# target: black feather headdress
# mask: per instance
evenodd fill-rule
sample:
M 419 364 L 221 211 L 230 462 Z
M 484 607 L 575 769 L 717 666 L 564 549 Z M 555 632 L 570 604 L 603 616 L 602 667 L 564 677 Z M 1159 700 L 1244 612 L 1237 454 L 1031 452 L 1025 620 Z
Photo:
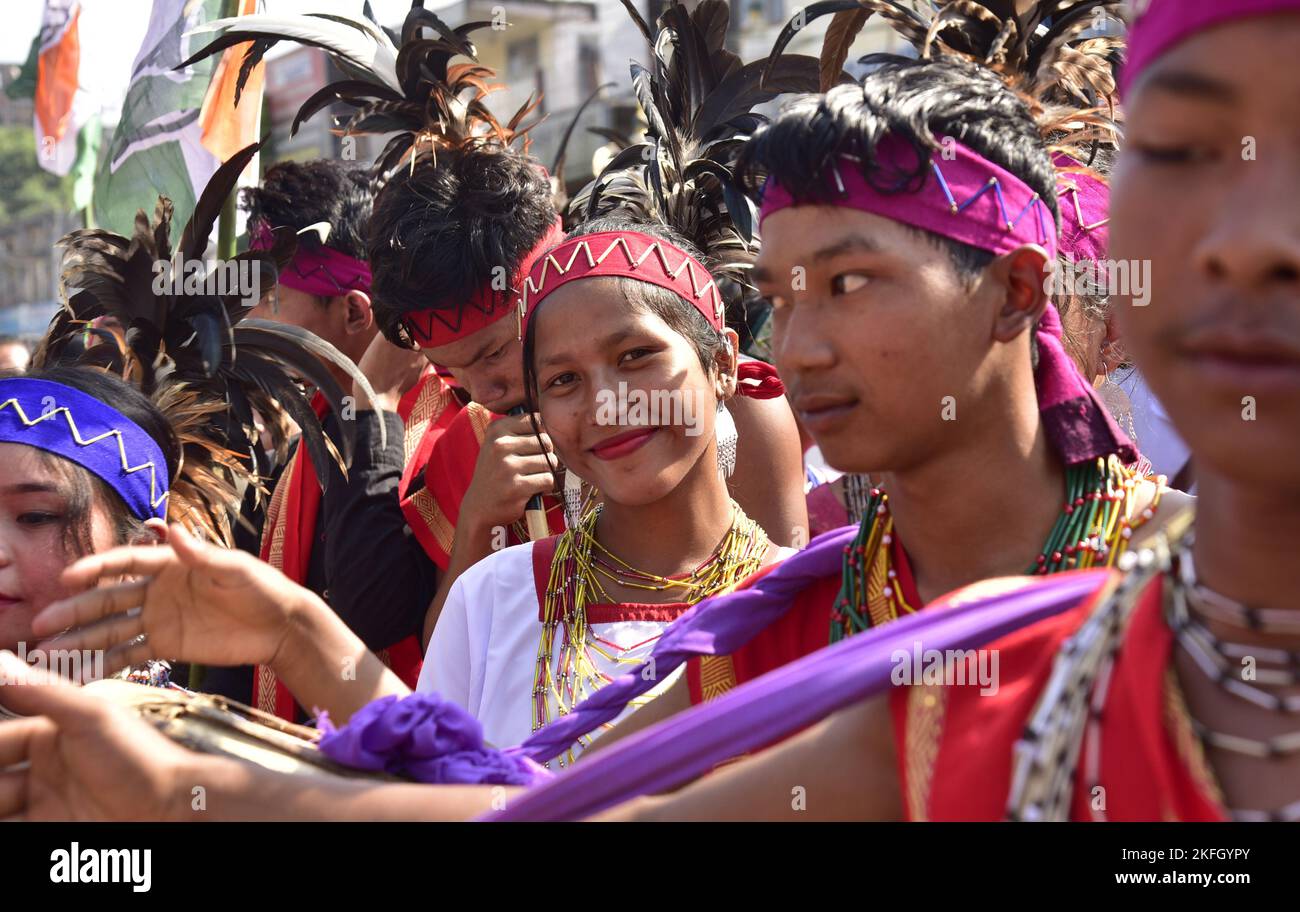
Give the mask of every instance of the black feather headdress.
M 638 219 L 660 222 L 676 230 L 716 263 L 714 273 L 724 287 L 730 285 L 729 310 L 733 309 L 757 249 L 756 213 L 732 171 L 738 150 L 766 119 L 754 109 L 784 93 L 817 91 L 819 62 L 810 56 L 791 55 L 747 64 L 725 46 L 729 17 L 729 5 L 721 0 L 703 0 L 690 11 L 678 0 L 672 0 L 658 19 L 658 32 L 653 32 L 628 0 L 623 5 L 654 51 L 650 67 L 632 62 L 631 73 L 634 91 L 647 125 L 642 141 L 625 143 L 594 181 L 575 196 L 569 211 L 584 221 L 621 210 Z
M 531 98 L 503 125 L 486 106 L 484 98 L 498 87 L 490 84 L 495 71 L 479 64 L 470 34 L 493 23 L 478 20 L 452 28 L 415 0 L 397 37 L 370 19 L 324 14 L 278 16 L 261 14 L 212 21 L 195 32 L 218 32 L 218 37 L 187 59 L 181 67 L 249 41 L 237 85 L 237 94 L 253 67 L 279 41 L 291 41 L 325 50 L 346 77 L 322 87 L 302 104 L 293 122 L 293 134 L 309 118 L 338 101 L 355 108 L 341 128 L 342 134 L 395 133 L 375 162 L 374 175 L 380 179 L 408 159 L 426 153 L 435 158 L 442 148 L 459 149 L 479 143 L 512 144 L 536 124 L 520 125 L 541 100 Z M 424 37 L 429 28 L 437 37 Z
M 245 252 L 201 275 L 198 271 L 224 200 L 260 146 L 254 143 L 220 166 L 202 193 L 174 248 L 171 237 L 172 203 L 159 196 L 152 220 L 140 209 L 131 238 L 101 229 L 76 230 L 62 238 L 61 309 L 54 317 L 33 361 L 36 367 L 77 364 L 109 370 L 141 390 L 170 422 L 182 447 L 178 477 L 172 479 L 169 518 L 221 542 L 231 542 L 231 517 L 238 513 L 242 487 L 260 486 L 254 470 L 262 422 L 281 458 L 286 454 L 291 419 L 299 428 L 324 487 L 329 461 L 349 465 L 355 429 L 345 420 L 337 445 L 326 435 L 310 403 L 309 389 L 315 389 L 340 415 L 346 393 L 329 369 L 336 365 L 367 388 L 365 379 L 345 355 L 306 329 L 245 317 L 295 254 L 296 238 L 290 229 L 278 229 L 271 249 Z
M 957 54 L 1015 78 L 1021 91 L 1044 101 L 1101 107 L 1115 94 L 1114 69 L 1123 41 L 1110 36 L 1079 37 L 1104 21 L 1119 22 L 1122 0 L 1039 0 L 1020 13 L 1016 0 L 827 0 L 809 5 L 785 26 L 774 44 L 773 54 L 779 54 L 800 29 L 821 16 L 832 14 L 821 52 L 823 91 L 830 87 L 846 62 L 851 45 L 872 16 L 879 15 L 925 59 L 940 54 Z
M 1016 0 L 826 0 L 809 5 L 785 26 L 774 44 L 772 55 L 778 55 L 800 29 L 816 18 L 832 14 L 820 54 L 823 92 L 840 75 L 852 44 L 873 15 L 879 15 L 925 59 L 953 56 L 979 63 L 998 73 L 1027 102 L 1045 140 L 1057 151 L 1089 159 L 1088 145 L 1119 146 L 1115 69 L 1124 48 L 1124 39 L 1110 34 L 1082 37 L 1105 23 L 1120 27 L 1122 0 L 1039 0 L 1020 13 Z

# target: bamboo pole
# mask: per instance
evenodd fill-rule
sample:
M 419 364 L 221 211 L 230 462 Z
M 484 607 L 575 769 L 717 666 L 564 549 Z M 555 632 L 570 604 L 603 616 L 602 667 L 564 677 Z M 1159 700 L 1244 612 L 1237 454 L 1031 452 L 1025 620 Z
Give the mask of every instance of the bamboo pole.
M 237 254 L 236 239 L 236 225 L 238 188 L 235 188 L 224 202 L 219 218 L 218 224 L 217 259 L 231 259 Z M 222 18 L 230 18 L 238 15 L 240 7 L 240 0 L 224 0 L 222 11 Z

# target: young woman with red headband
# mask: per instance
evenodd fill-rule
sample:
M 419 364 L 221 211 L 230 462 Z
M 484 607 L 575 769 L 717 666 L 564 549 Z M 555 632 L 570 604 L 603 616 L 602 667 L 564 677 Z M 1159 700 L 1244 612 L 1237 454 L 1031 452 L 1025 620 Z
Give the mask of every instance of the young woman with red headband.
M 603 502 L 560 536 L 500 551 L 468 570 L 453 587 L 434 631 L 418 690 L 433 691 L 464 706 L 483 723 L 487 742 L 500 745 L 516 743 L 646 656 L 663 628 L 697 601 L 739 582 L 782 554 L 728 494 L 717 431 L 727 400 L 736 395 L 768 394 L 778 383 L 771 369 L 757 362 L 738 363 L 736 332 L 724 327 L 721 298 L 712 277 L 688 243 L 666 228 L 606 217 L 592 222 L 535 263 L 524 290 L 521 319 L 527 393 L 567 471 L 601 490 Z M 581 743 L 559 761 L 572 759 Z
M 602 218 L 537 261 L 525 285 L 521 319 L 529 394 L 564 466 L 602 491 L 603 503 L 562 535 L 503 549 L 470 568 L 454 584 L 437 624 L 418 687 L 461 705 L 482 724 L 488 744 L 514 745 L 646 656 L 663 629 L 698 601 L 730 587 L 791 552 L 776 546 L 730 497 L 718 453 L 716 429 L 726 401 L 735 395 L 769 395 L 779 382 L 771 368 L 754 361 L 738 366 L 736 332 L 723 327 L 721 298 L 711 274 L 687 243 L 667 228 Z M 152 646 L 197 662 L 209 661 L 207 643 L 223 640 L 222 661 L 227 661 L 236 629 L 244 660 L 272 668 L 302 705 L 323 708 L 340 721 L 377 697 L 410 692 L 316 597 L 234 555 L 205 555 L 180 535 L 175 554 L 160 558 L 159 568 L 137 568 L 148 578 L 122 597 L 143 599 L 143 613 L 126 624 L 148 632 Z M 200 597 L 181 597 L 175 583 L 190 564 L 215 571 Z M 571 760 L 588 737 L 559 761 Z M 662 691 L 668 678 L 637 704 Z M 637 409 L 637 401 L 662 405 Z

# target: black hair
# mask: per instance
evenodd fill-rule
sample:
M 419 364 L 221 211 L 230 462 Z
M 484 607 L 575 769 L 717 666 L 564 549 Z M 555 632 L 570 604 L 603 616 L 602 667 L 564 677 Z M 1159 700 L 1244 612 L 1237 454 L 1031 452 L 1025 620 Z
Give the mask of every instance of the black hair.
M 756 197 L 769 174 L 798 200 L 830 201 L 830 169 L 845 154 L 860 158 L 865 179 L 881 193 L 916 192 L 928 178 L 931 154 L 942 149 L 942 137 L 952 137 L 1025 182 L 1042 199 L 1059 222 L 1055 171 L 1027 104 L 989 68 L 952 59 L 920 61 L 888 55 L 874 55 L 866 60 L 879 66 L 858 85 L 837 86 L 824 94 L 798 96 L 742 147 L 737 168 L 748 191 Z M 920 229 L 913 229 L 948 253 L 958 274 L 967 280 L 976 277 L 996 258 L 994 254 Z M 877 144 L 890 133 L 908 142 L 916 153 L 917 167 L 909 169 L 879 163 L 874 154 Z
M 616 277 L 620 292 L 635 311 L 653 313 L 692 344 L 703 367 L 711 375 L 715 370 L 718 357 L 729 348 L 726 338 L 712 326 L 700 311 L 670 290 L 628 277 Z M 624 215 L 610 215 L 591 220 L 568 234 L 569 239 L 602 232 L 619 231 L 635 231 L 673 244 L 692 256 L 707 269 L 712 269 L 714 263 L 674 229 L 659 223 L 641 222 Z M 536 313 L 528 325 L 523 342 L 524 378 L 530 411 L 537 411 L 538 390 L 534 361 Z
M 250 223 L 261 223 L 273 227 L 291 227 L 296 231 L 321 222 L 329 223 L 331 229 L 324 245 L 356 259 L 365 259 L 367 226 L 371 213 L 373 198 L 367 171 L 326 158 L 303 162 L 288 161 L 277 163 L 268 170 L 260 186 L 245 188 L 241 193 L 241 206 L 248 212 Z M 313 244 L 315 235 L 309 233 L 298 238 L 300 244 Z
M 413 169 L 401 167 L 376 196 L 367 243 L 368 258 L 373 271 L 372 306 L 379 329 L 394 344 L 404 344 L 399 326 L 407 312 L 440 310 L 448 325 L 459 326 L 462 306 L 502 273 L 512 277 L 519 264 L 551 228 L 557 218 L 548 179 L 537 163 L 519 151 L 489 143 L 444 150 L 418 159 Z M 501 289 L 502 302 L 513 297 L 518 289 Z
M 30 370 L 20 375 L 8 371 L 6 375 L 49 381 L 75 389 L 112 407 L 137 425 L 157 443 L 164 454 L 168 480 L 174 480 L 180 468 L 180 445 L 168 420 L 139 390 L 106 372 L 88 367 L 58 366 Z M 65 546 L 71 554 L 84 555 L 92 549 L 90 521 L 91 512 L 97 500 L 105 505 L 115 544 L 126 543 L 144 534 L 144 522 L 133 514 L 119 494 L 107 482 L 75 463 L 46 451 L 38 451 L 45 464 L 62 476 L 69 509 L 62 521 Z

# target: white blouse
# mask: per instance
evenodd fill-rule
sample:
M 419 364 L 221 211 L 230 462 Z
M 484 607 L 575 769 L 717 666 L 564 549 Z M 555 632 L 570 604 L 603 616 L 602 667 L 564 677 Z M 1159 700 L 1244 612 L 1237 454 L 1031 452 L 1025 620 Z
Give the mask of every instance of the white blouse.
M 485 742 L 501 749 L 522 743 L 533 731 L 533 693 L 542 626 L 533 565 L 533 542 L 497 551 L 466 570 L 452 586 L 434 630 L 417 685 L 418 692 L 434 692 L 464 707 L 483 724 Z M 670 622 L 690 608 L 679 602 L 674 605 L 599 604 L 587 606 L 589 654 L 597 671 L 612 679 L 628 672 L 649 655 L 657 639 Z M 664 692 L 682 672 L 683 665 L 626 708 L 620 718 Z M 550 662 L 557 681 L 561 672 L 563 628 L 557 627 Z M 547 693 L 550 720 L 559 716 L 554 694 Z M 792 549 L 780 549 L 778 561 L 794 553 Z M 579 754 L 583 745 L 574 745 L 573 756 Z
M 483 724 L 485 742 L 498 748 L 518 745 L 533 731 L 533 693 L 542 626 L 533 569 L 533 542 L 499 550 L 471 567 L 454 582 L 435 627 L 417 686 L 418 692 L 434 692 L 463 706 Z M 686 606 L 588 605 L 589 653 L 597 670 L 611 679 L 625 673 L 649 655 L 655 641 L 673 617 L 685 612 Z M 681 672 L 681 667 L 624 710 L 625 714 L 663 692 Z M 560 673 L 562 628 L 558 628 L 550 662 L 557 680 Z M 548 694 L 549 719 L 558 718 L 558 708 L 554 696 Z M 655 615 L 672 617 L 649 619 Z

